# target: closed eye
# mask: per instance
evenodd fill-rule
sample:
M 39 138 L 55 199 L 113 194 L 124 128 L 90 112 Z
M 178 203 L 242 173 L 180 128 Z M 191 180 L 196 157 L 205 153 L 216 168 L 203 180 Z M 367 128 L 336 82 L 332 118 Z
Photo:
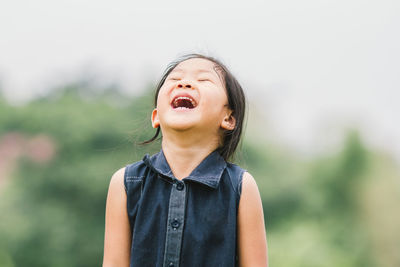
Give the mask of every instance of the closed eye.
M 213 82 L 209 79 L 200 79 L 197 81 L 201 82 L 205 82 L 208 81 L 209 82 Z

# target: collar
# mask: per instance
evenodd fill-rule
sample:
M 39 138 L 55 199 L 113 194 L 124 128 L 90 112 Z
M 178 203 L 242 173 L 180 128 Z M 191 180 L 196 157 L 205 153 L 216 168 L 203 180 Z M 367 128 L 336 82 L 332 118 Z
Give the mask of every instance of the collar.
M 197 182 L 205 185 L 214 189 L 218 187 L 220 179 L 225 168 L 227 164 L 220 154 L 216 150 L 211 153 L 193 170 L 189 176 L 184 178 L 183 180 L 189 180 Z M 161 148 L 161 151 L 151 156 L 147 154 L 144 156 L 143 160 L 146 165 L 155 172 L 162 176 L 174 180 L 176 180 Z

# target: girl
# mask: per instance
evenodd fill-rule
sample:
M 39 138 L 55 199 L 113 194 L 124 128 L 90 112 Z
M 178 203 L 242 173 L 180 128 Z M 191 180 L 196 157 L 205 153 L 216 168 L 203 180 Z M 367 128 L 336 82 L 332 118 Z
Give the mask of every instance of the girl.
M 214 58 L 196 54 L 190 54 L 169 65 L 158 86 L 155 98 L 155 107 L 151 115 L 152 126 L 157 129 L 155 136 L 145 143 L 155 140 L 161 130 L 162 136 L 161 151 L 153 156 L 146 155 L 141 161 L 130 164 L 119 170 L 112 176 L 107 197 L 103 267 L 140 266 L 186 267 L 205 266 L 209 267 L 258 266 L 267 266 L 267 246 L 261 199 L 255 180 L 250 174 L 235 164 L 227 162 L 232 156 L 240 140 L 245 112 L 245 100 L 242 88 L 226 67 Z

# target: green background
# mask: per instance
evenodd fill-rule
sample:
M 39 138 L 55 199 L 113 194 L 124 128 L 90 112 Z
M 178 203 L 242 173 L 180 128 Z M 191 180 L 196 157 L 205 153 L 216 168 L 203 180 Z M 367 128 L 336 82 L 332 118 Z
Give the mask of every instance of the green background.
M 8 142 L 21 148 L 19 154 L 10 161 L 10 148 L 1 149 L 0 162 L 3 162 L 0 183 L 0 267 L 21 266 L 100 266 L 102 262 L 105 206 L 108 186 L 112 173 L 127 164 L 141 159 L 145 153 L 155 153 L 160 149 L 160 142 L 145 146 L 136 144 L 151 137 L 154 132 L 149 122 L 154 90 L 150 86 L 142 96 L 131 97 L 121 94 L 117 88 L 94 88 L 84 83 L 77 83 L 58 88 L 45 95 L 20 106 L 11 105 L 0 95 L 0 141 L 8 137 Z M 250 171 L 257 181 L 262 197 L 268 241 L 270 266 L 320 267 L 325 266 L 400 266 L 400 219 L 398 208 L 400 197 L 399 167 L 390 154 L 365 146 L 358 129 L 346 129 L 341 146 L 307 157 L 264 137 L 262 128 L 256 122 L 261 118 L 254 112 L 249 114 L 248 127 L 235 162 Z M 54 152 L 48 159 L 38 161 L 27 152 L 26 142 L 40 136 L 49 141 Z M 13 139 L 26 140 L 17 144 L 11 143 Z M 41 145 L 33 147 L 40 152 Z

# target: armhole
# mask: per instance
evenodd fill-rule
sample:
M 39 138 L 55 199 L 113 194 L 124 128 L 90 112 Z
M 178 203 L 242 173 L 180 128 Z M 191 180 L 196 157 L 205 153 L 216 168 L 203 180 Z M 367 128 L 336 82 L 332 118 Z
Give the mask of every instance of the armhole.
M 128 190 L 127 189 L 127 176 L 128 172 L 129 164 L 125 166 L 124 177 L 124 187 L 126 194 Z
M 245 172 L 247 172 L 247 170 L 243 169 L 240 167 L 236 165 L 233 172 L 231 172 L 237 174 L 236 179 L 232 179 L 232 177 L 230 178 L 231 184 L 235 193 L 236 193 L 236 212 L 238 212 L 238 210 L 240 202 L 242 189 L 243 177 Z
M 242 169 L 240 174 L 239 176 L 237 188 L 237 192 L 240 200 L 242 190 L 243 178 L 244 175 L 247 170 Z
M 236 193 L 239 202 L 239 200 L 241 195 L 243 178 L 244 173 L 248 171 L 236 165 L 232 164 L 233 169 L 228 168 L 228 174 L 230 177 L 230 183 L 232 187 L 234 192 Z M 235 179 L 233 175 L 233 174 L 237 174 L 237 178 Z

